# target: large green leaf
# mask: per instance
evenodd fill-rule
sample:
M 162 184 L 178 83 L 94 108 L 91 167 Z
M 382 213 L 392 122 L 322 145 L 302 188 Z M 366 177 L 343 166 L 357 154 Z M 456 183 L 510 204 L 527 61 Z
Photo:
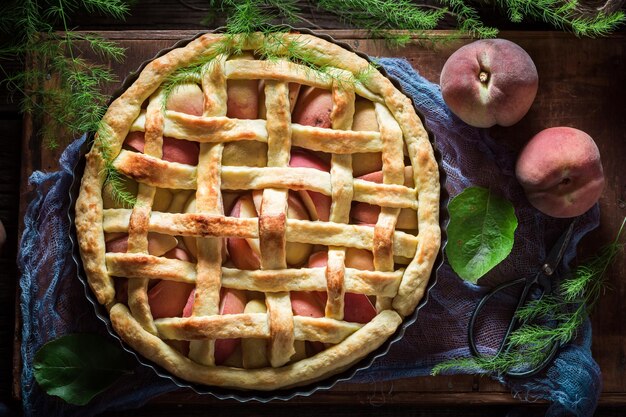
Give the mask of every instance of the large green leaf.
M 518 224 L 512 204 L 507 200 L 493 194 L 491 190 L 479 187 L 470 187 L 452 199 L 449 205 L 450 220 L 448 228 L 448 243 L 446 247 L 447 258 L 454 271 L 463 279 L 474 283 L 485 274 L 508 256 L 512 249 L 514 240 L 514 233 Z
M 49 342 L 40 348 L 35 355 L 34 364 L 34 375 L 38 383 L 48 394 L 58 396 L 69 403 L 77 405 L 85 405 L 96 395 L 106 389 L 122 375 L 130 373 L 130 363 L 127 355 L 120 347 L 102 336 L 93 334 L 70 334 Z

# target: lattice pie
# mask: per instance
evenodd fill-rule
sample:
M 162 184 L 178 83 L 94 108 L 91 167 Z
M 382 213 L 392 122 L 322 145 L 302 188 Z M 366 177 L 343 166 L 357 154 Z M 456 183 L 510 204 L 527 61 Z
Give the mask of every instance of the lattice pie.
M 206 34 L 148 64 L 134 83 L 111 104 L 89 154 L 76 207 L 76 226 L 84 268 L 96 299 L 108 309 L 114 330 L 136 351 L 180 378 L 196 383 L 243 389 L 270 390 L 308 384 L 345 369 L 384 343 L 422 299 L 440 245 L 438 168 L 428 136 L 410 100 L 366 60 L 336 44 L 309 35 L 285 33 L 244 37 Z M 119 190 L 106 178 L 112 166 L 121 177 L 126 191 L 137 196 L 134 206 L 124 205 L 113 198 Z

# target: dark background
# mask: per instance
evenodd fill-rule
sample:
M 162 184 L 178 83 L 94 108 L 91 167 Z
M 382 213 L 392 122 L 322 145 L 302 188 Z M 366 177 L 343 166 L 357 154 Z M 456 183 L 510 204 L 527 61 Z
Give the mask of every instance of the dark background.
M 12 397 L 12 383 L 14 327 L 16 292 L 18 272 L 15 262 L 18 242 L 20 185 L 20 168 L 22 127 L 22 116 L 18 110 L 19 96 L 10 96 L 3 85 L 0 89 L 0 133 L 3 137 L 0 153 L 0 217 L 6 228 L 8 239 L 0 255 L 0 348 L 0 416 L 9 413 L 2 404 L 6 404 L 10 410 L 19 410 L 20 406 Z M 344 409 L 340 406 L 310 405 L 303 406 L 296 403 L 247 404 L 236 408 L 232 401 L 218 402 L 203 408 L 197 405 L 173 404 L 157 404 L 144 406 L 141 410 L 115 414 L 121 416 L 164 416 L 172 414 L 194 416 L 227 414 L 231 416 L 307 414 L 305 415 L 376 415 L 381 417 L 400 415 L 427 416 L 522 416 L 543 415 L 546 406 L 529 404 L 514 406 L 471 404 L 464 406 L 448 406 L 444 404 L 437 406 L 408 407 L 389 404 L 366 404 Z M 78 14 L 68 26 L 81 30 L 135 30 L 176 29 L 196 30 L 208 29 L 200 23 L 207 13 L 195 9 L 206 5 L 209 0 L 186 0 L 187 7 L 177 0 L 140 0 L 132 8 L 131 13 L 124 22 L 116 22 L 108 18 Z M 503 18 L 493 6 L 486 4 L 481 9 L 481 15 L 486 23 L 494 25 L 503 30 L 555 30 L 545 24 L 529 22 L 514 24 Z M 343 28 L 347 27 L 333 17 L 310 8 L 306 14 L 307 19 L 322 29 Z M 601 406 L 595 415 L 602 416 L 623 416 L 626 410 Z M 20 62 L 6 63 L 1 64 L 10 70 L 19 68 Z M 448 21 L 440 25 L 443 30 L 451 28 L 454 22 Z M 224 22 L 219 18 L 209 27 L 216 27 Z M 437 1 L 422 1 L 433 4 Z

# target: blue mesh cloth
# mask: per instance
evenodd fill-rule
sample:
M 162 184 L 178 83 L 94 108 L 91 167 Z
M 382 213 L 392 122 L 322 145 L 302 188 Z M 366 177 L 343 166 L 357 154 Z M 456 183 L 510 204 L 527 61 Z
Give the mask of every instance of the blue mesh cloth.
M 374 385 L 379 381 L 429 374 L 434 364 L 450 358 L 469 355 L 467 340 L 467 323 L 478 299 L 497 284 L 535 272 L 552 245 L 569 224 L 569 220 L 555 219 L 542 215 L 529 205 L 514 175 L 515 155 L 489 137 L 486 130 L 471 128 L 450 113 L 442 99 L 439 87 L 422 78 L 405 60 L 382 58 L 380 62 L 390 75 L 399 80 L 406 94 L 413 98 L 415 105 L 425 116 L 428 127 L 435 135 L 448 178 L 446 187 L 452 197 L 471 185 L 487 187 L 513 202 L 519 222 L 512 254 L 483 278 L 477 286 L 458 279 L 447 263 L 441 268 L 437 285 L 430 291 L 428 303 L 420 312 L 418 321 L 408 329 L 404 338 L 392 346 L 389 354 L 375 362 L 372 367 L 357 374 L 355 381 Z M 135 371 L 84 407 L 75 407 L 42 392 L 33 377 L 32 366 L 34 354 L 43 343 L 65 334 L 78 332 L 107 333 L 104 324 L 96 318 L 92 305 L 85 299 L 83 285 L 78 281 L 68 238 L 68 192 L 72 179 L 72 169 L 78 158 L 82 138 L 69 145 L 61 157 L 61 170 L 53 173 L 34 172 L 29 180 L 36 190 L 24 218 L 25 227 L 18 260 L 22 273 L 20 281 L 23 324 L 22 358 L 23 362 L 22 382 L 23 408 L 26 416 L 90 416 L 106 411 L 138 407 L 153 397 L 178 388 L 170 381 L 160 378 L 150 369 L 137 364 Z M 531 378 L 516 380 L 503 380 L 520 399 L 546 399 L 551 403 L 547 416 L 592 416 L 601 390 L 601 373 L 591 354 L 591 326 L 586 322 L 574 341 L 562 348 L 552 365 L 543 373 Z M 501 301 L 478 326 L 480 349 L 492 352 L 511 313 L 510 306 L 516 302 L 515 294 L 503 294 Z M 599 211 L 596 207 L 578 219 L 574 236 L 563 259 L 567 266 L 574 256 L 577 241 L 599 223 Z

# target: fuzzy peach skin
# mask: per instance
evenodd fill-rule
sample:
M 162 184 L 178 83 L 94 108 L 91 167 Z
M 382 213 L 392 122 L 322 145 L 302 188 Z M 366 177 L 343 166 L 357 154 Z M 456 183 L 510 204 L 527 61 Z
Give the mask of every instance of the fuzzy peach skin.
M 584 213 L 592 207 L 599 199 L 604 187 L 604 176 L 598 148 L 592 138 L 584 132 L 570 127 L 556 127 L 542 130 L 530 140 L 521 152 L 516 163 L 516 177 L 524 189 L 529 202 L 539 210 L 552 217 L 563 218 L 575 217 Z
M 176 252 L 177 239 L 172 236 L 154 233 L 148 234 L 148 251 L 150 255 L 172 257 L 168 255 L 175 256 Z M 117 253 L 125 253 L 128 249 L 128 234 L 124 233 L 105 233 L 106 248 L 106 252 Z M 128 303 L 128 279 L 122 278 L 115 279 L 116 293 L 116 297 L 117 301 L 126 304 Z
M 247 298 L 245 292 L 240 290 L 222 287 L 220 291 L 220 302 L 219 315 L 238 314 L 243 313 L 247 302 Z M 221 365 L 226 361 L 241 343 L 241 339 L 219 339 L 215 341 L 214 355 L 216 365 Z M 194 288 L 190 293 L 182 312 L 182 317 L 191 317 L 193 310 L 193 306 L 196 292 Z M 188 341 L 182 349 L 185 354 L 188 350 Z
M 253 119 L 257 118 L 258 112 L 259 84 L 259 80 L 227 80 L 227 117 L 241 119 Z M 231 59 L 235 60 L 242 59 L 254 59 L 253 54 L 248 52 Z
M 372 304 L 367 296 L 363 294 L 345 293 L 344 298 L 344 320 L 350 322 L 367 323 L 373 319 L 377 313 L 375 308 Z M 354 248 L 346 248 L 345 259 L 345 263 L 346 267 L 363 270 L 374 270 L 373 258 L 371 252 L 366 250 Z M 308 262 L 308 267 L 326 267 L 328 260 L 328 252 L 321 251 L 311 255 Z M 323 292 L 316 293 L 318 299 L 317 303 L 307 301 L 314 311 L 319 310 L 321 315 L 312 317 L 324 317 L 323 313 L 327 300 L 327 293 Z M 296 312 L 294 307 L 294 313 Z
M 309 210 L 312 219 L 317 220 L 328 221 L 332 202 L 330 197 L 314 191 L 300 190 L 298 192 L 304 204 Z M 327 172 L 330 172 L 330 166 L 324 161 L 313 154 L 299 149 L 292 149 L 289 166 L 294 167 L 300 167 L 311 168 Z
M 170 110 L 197 116 L 203 115 L 204 95 L 199 85 L 192 83 L 187 84 L 183 84 L 175 88 L 167 99 L 166 108 Z
M 485 128 L 495 125 L 510 126 L 521 120 L 531 107 L 538 89 L 538 76 L 536 68 L 530 56 L 518 44 L 502 39 L 489 39 L 476 41 L 462 47 L 452 54 L 446 62 L 441 72 L 440 83 L 444 100 L 452 112 L 469 125 Z
M 186 304 L 190 294 L 194 288 L 194 284 L 166 280 L 162 280 L 148 290 L 148 300 L 153 318 L 155 319 L 167 317 L 180 317 Z M 176 247 L 163 255 L 164 258 L 177 259 L 191 263 L 191 258 L 187 252 L 180 248 Z
M 292 122 L 302 125 L 325 128 L 330 128 L 332 124 L 330 116 L 333 107 L 332 94 L 330 90 L 321 89 L 313 87 L 303 87 L 300 92 L 298 99 L 293 111 L 292 118 Z
M 199 147 L 197 143 L 185 140 L 181 140 L 165 136 L 164 135 L 162 151 L 163 153 L 162 159 L 166 161 L 192 165 L 197 165 L 199 152 Z M 144 153 L 145 137 L 145 133 L 137 131 L 135 132 L 130 132 L 126 138 L 125 145 L 140 153 Z
M 255 270 L 260 268 L 260 244 L 258 239 L 253 238 L 247 239 L 231 237 L 227 239 L 227 247 L 231 262 L 239 269 L 248 270 Z M 235 203 L 229 215 L 235 217 L 249 218 L 258 217 L 260 211 L 263 192 L 258 190 L 249 194 L 245 194 L 239 197 Z M 297 266 L 303 264 L 308 258 L 312 250 L 312 245 L 298 242 L 286 242 L 286 261 L 289 266 Z M 287 204 L 288 202 L 287 216 L 289 219 L 310 220 L 307 210 L 296 194 L 289 192 Z
M 379 206 L 371 205 L 367 203 L 358 202 L 353 204 L 350 214 L 351 218 L 358 224 L 376 224 L 381 210 Z M 400 211 L 396 227 L 399 229 L 412 230 L 418 229 L 416 210 L 405 208 Z M 383 183 L 383 174 L 381 170 L 364 175 L 358 178 L 368 181 L 379 183 Z M 404 185 L 410 187 L 414 187 L 413 176 L 413 172 L 412 167 L 405 167 L 404 172 Z
M 265 86 L 265 81 L 260 79 L 259 83 L 258 94 L 258 119 L 266 119 L 266 111 L 265 94 L 264 90 Z M 293 112 L 295 105 L 297 101 L 300 90 L 302 86 L 301 84 L 292 82 L 288 84 L 290 108 L 290 112 Z
M 175 88 L 167 99 L 166 109 L 192 115 L 201 116 L 203 112 L 203 107 L 204 99 L 203 92 L 197 84 L 184 84 Z M 195 142 L 168 137 L 163 137 L 162 156 L 163 160 L 191 165 L 197 165 L 198 161 L 199 145 Z M 129 133 L 124 144 L 138 152 L 144 153 L 145 137 L 145 132 L 136 131 Z

